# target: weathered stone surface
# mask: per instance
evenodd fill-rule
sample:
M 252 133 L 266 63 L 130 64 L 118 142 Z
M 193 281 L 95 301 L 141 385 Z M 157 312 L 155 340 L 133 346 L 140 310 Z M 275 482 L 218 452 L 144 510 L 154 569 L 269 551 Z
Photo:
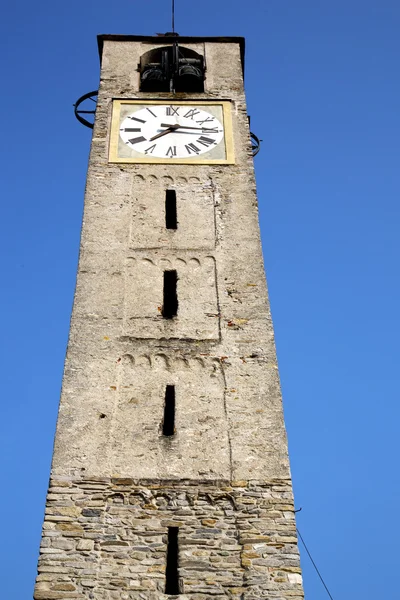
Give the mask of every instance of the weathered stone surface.
M 100 90 L 87 182 L 79 268 L 52 470 L 59 487 L 65 489 L 65 476 L 77 474 L 82 468 L 90 479 L 86 485 L 101 490 L 103 477 L 115 477 L 128 485 L 131 478 L 226 479 L 232 489 L 243 481 L 289 477 L 288 459 L 274 344 L 259 235 L 256 189 L 248 133 L 248 126 L 239 44 L 223 42 L 187 45 L 205 54 L 207 70 L 205 101 L 231 98 L 236 163 L 232 165 L 114 164 L 108 162 L 109 134 L 112 112 L 112 97 L 139 98 L 137 72 L 133 78 L 129 65 L 152 47 L 152 43 L 105 41 Z M 162 303 L 162 274 L 165 267 L 178 269 L 178 317 L 164 320 L 159 310 Z M 165 440 L 161 434 L 165 385 L 176 384 L 176 436 Z M 165 228 L 165 189 L 174 189 L 177 195 L 178 229 L 172 232 Z

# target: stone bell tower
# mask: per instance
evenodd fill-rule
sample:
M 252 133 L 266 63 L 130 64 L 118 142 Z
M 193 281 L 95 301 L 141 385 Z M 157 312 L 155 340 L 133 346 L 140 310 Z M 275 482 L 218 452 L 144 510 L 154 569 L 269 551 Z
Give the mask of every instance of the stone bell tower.
M 300 600 L 303 596 L 288 457 L 275 348 L 261 250 L 252 152 L 243 86 L 244 40 L 240 38 L 151 37 L 100 35 L 101 78 L 88 173 L 78 274 L 41 549 L 35 599 L 156 600 L 173 596 L 194 600 L 279 600 Z

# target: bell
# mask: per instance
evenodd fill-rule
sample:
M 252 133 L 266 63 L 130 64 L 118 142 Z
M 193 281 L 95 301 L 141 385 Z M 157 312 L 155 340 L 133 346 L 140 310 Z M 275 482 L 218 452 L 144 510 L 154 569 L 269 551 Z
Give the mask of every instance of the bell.
M 162 91 L 169 91 L 168 83 L 161 65 L 153 66 L 146 67 L 143 71 L 141 75 L 141 91 L 147 91 L 151 92 Z
M 204 91 L 203 77 L 203 73 L 202 69 L 192 64 L 185 64 L 180 66 L 178 72 L 175 82 L 176 91 L 187 92 L 200 92 Z

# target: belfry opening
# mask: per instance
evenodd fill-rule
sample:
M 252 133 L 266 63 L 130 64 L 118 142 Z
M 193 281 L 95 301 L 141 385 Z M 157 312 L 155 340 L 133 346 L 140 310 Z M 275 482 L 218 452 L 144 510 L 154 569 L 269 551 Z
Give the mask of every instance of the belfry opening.
M 204 86 L 205 72 L 203 56 L 192 50 L 180 45 L 177 36 L 171 45 L 155 49 L 147 52 L 140 57 L 140 90 L 143 92 L 153 92 L 200 93 L 204 92 Z

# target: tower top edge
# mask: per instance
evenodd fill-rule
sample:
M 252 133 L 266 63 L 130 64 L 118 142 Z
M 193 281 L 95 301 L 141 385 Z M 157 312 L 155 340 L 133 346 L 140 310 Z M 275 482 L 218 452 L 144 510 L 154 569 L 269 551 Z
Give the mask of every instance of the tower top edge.
M 244 67 L 245 43 L 245 38 L 243 37 L 208 36 L 202 37 L 182 36 L 169 34 L 149 36 L 114 34 L 99 34 L 97 38 L 100 61 L 101 63 L 104 43 L 105 41 L 126 42 L 139 42 L 153 44 L 170 44 L 177 40 L 181 44 L 189 43 L 193 44 L 200 43 L 227 43 L 238 44 L 240 47 L 242 64 Z

